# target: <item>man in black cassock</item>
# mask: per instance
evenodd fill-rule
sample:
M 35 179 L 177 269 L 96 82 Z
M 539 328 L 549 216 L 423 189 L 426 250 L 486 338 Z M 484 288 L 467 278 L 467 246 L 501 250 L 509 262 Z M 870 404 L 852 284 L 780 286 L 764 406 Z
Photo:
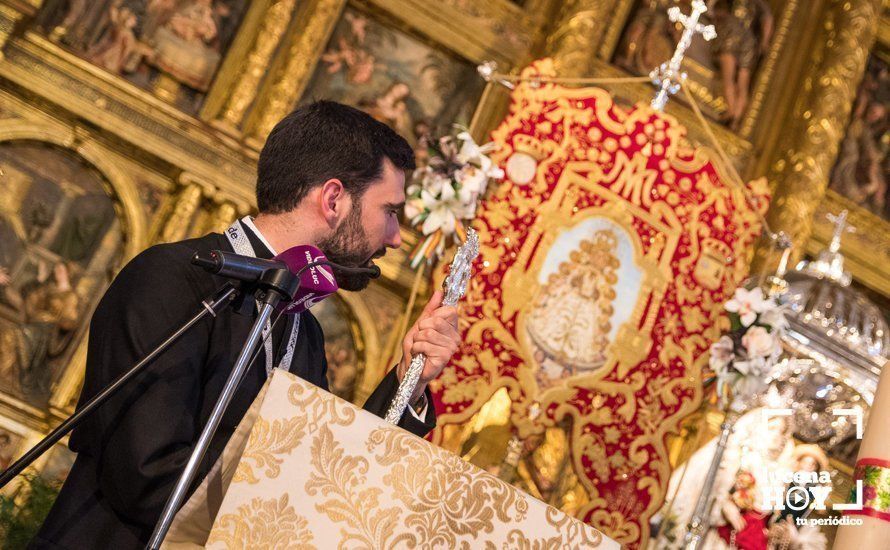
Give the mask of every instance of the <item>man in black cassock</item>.
M 202 302 L 226 281 L 190 264 L 194 251 L 248 249 L 258 257 L 269 258 L 295 245 L 316 245 L 331 261 L 348 266 L 370 266 L 372 260 L 401 245 L 398 214 L 405 202 L 405 172 L 414 169 L 413 150 L 396 132 L 361 111 L 334 102 L 318 102 L 292 112 L 273 129 L 259 157 L 257 184 L 258 217 L 236 221 L 243 237 L 239 242 L 216 232 L 200 238 L 154 246 L 135 257 L 116 277 L 96 309 L 90 325 L 86 374 L 80 402 L 85 402 L 138 361 L 200 308 Z M 117 549 L 143 548 L 242 347 L 255 318 L 226 309 L 215 318 L 208 316 L 72 433 L 69 446 L 78 456 L 55 504 L 31 547 L 77 549 L 105 548 Z M 323 388 L 327 388 L 323 333 L 316 319 L 307 311 L 276 326 L 272 333 L 272 360 L 262 350 L 241 383 L 203 460 L 194 488 L 211 468 L 273 368 L 284 368 Z M 437 376 L 458 346 L 457 308 L 441 306 L 442 292 L 437 292 L 403 341 L 403 358 L 366 402 L 365 409 L 383 417 L 412 355 L 423 353 L 428 357 L 421 381 L 400 426 L 422 437 L 436 425 L 425 384 Z M 334 271 L 340 288 L 357 291 L 368 285 L 368 277 Z

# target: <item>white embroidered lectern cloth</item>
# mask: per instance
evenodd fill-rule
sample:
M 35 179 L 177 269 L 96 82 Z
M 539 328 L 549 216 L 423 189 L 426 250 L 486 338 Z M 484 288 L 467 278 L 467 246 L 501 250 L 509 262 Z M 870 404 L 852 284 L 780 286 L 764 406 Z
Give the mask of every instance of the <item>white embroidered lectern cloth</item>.
M 217 464 L 178 514 L 163 547 L 172 549 L 201 548 L 227 549 L 256 548 L 320 549 L 325 548 L 578 548 L 619 549 L 619 545 L 595 529 L 530 496 L 459 458 L 280 369 L 276 369 L 235 432 Z

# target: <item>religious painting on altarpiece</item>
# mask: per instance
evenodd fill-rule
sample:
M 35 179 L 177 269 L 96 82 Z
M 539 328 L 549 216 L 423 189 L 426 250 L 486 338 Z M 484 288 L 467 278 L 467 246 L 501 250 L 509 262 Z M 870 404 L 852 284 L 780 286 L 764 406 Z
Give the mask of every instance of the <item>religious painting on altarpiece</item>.
M 147 89 L 165 89 L 178 107 L 192 114 L 198 111 L 222 60 L 234 37 L 249 3 L 244 0 L 47 0 L 37 19 L 37 25 L 50 39 L 64 46 L 97 66 Z
M 701 16 L 700 23 L 714 25 L 718 37 L 708 43 L 699 33 L 694 36 L 683 63 L 683 68 L 688 74 L 690 87 L 706 114 L 734 129 L 738 129 L 747 109 L 757 73 L 763 64 L 773 42 L 776 15 L 780 12 L 785 2 L 781 0 L 718 0 L 706 2 L 710 10 Z M 670 22 L 667 9 L 677 5 L 685 15 L 691 12 L 690 0 L 640 0 L 636 4 L 627 22 L 613 60 L 615 64 L 636 75 L 648 75 L 652 70 L 670 59 L 683 30 L 681 24 Z
M 890 48 L 887 48 L 884 56 L 874 52 L 868 62 L 865 74 L 859 88 L 845 136 L 840 145 L 837 161 L 831 174 L 829 187 L 862 208 L 890 223 L 890 197 L 887 192 L 890 175 L 890 105 Z
M 4 192 L 0 202 L 0 386 L 1 398 L 12 398 L 40 408 L 45 407 L 51 395 L 52 383 L 68 363 L 84 333 L 91 308 L 110 280 L 111 271 L 120 259 L 122 237 L 112 201 L 106 192 L 103 177 L 73 153 L 37 142 L 10 142 L 0 144 L 0 168 L 3 174 Z
M 0 425 L 0 471 L 6 470 L 21 454 L 20 448 L 24 439 L 23 435 L 11 429 Z
M 485 83 L 478 77 L 474 65 L 440 48 L 434 47 L 403 31 L 348 7 L 336 26 L 302 100 L 303 104 L 320 99 L 334 100 L 359 107 L 396 130 L 415 147 L 421 148 L 426 136 L 451 132 L 453 123 L 468 125 Z

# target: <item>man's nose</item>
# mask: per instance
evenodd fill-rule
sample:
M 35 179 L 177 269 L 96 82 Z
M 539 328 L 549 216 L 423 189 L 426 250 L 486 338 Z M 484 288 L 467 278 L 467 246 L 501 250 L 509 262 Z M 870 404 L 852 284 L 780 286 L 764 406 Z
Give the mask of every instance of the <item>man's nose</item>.
M 395 230 L 391 232 L 389 237 L 386 241 L 384 245 L 390 248 L 397 249 L 401 247 L 402 241 L 400 229 L 397 224 Z

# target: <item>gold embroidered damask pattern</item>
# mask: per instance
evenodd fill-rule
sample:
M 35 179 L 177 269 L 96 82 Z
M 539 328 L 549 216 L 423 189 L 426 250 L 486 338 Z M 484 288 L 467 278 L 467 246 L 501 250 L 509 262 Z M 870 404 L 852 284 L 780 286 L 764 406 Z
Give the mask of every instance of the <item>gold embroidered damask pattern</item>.
M 218 510 L 202 510 L 190 501 L 190 510 L 216 518 L 206 543 L 207 548 L 339 548 L 356 549 L 401 548 L 519 548 L 591 548 L 618 549 L 618 545 L 584 524 L 535 499 L 457 457 L 286 372 L 277 369 L 260 398 L 259 412 L 253 420 L 247 445 L 247 426 L 239 426 L 229 446 L 248 445 L 242 456 L 228 448 L 220 471 L 231 470 L 231 460 L 239 461 L 237 471 L 243 470 L 247 462 L 257 482 L 242 476 L 229 484 Z M 290 453 L 271 456 L 278 469 L 268 467 L 270 457 L 258 458 L 257 447 L 302 439 Z M 294 406 L 298 404 L 306 414 L 302 419 L 294 418 Z M 194 540 L 203 547 L 206 540 Z M 217 497 L 206 495 L 208 502 Z
M 548 508 L 546 514 L 547 522 L 558 530 L 558 534 L 551 537 L 534 537 L 534 533 L 528 533 L 518 529 L 513 530 L 508 534 L 507 541 L 502 548 L 514 550 L 553 550 L 571 548 L 589 548 L 598 546 L 602 541 L 602 535 L 597 532 L 583 529 L 581 525 L 572 523 L 569 517 L 559 513 L 555 508 Z M 500 550 L 497 546 L 490 542 L 486 544 L 486 550 Z
M 598 230 L 591 240 L 583 240 L 578 248 L 570 253 L 569 260 L 560 264 L 557 271 L 550 276 L 535 298 L 527 320 L 526 327 L 533 341 L 545 354 L 554 359 L 561 365 L 581 369 L 594 369 L 605 361 L 610 332 L 612 328 L 610 320 L 614 311 L 613 304 L 616 295 L 614 287 L 618 279 L 615 270 L 621 265 L 615 254 L 617 239 L 611 230 Z M 537 362 L 543 363 L 543 356 Z
M 292 384 L 289 388 L 287 394 L 289 403 L 299 408 L 306 416 L 309 432 L 314 433 L 318 428 L 320 422 L 324 421 L 342 425 L 349 425 L 354 422 L 356 409 L 343 400 L 329 399 L 329 394 L 321 391 L 316 387 L 303 384 Z
M 294 507 L 289 504 L 288 494 L 286 493 L 277 498 L 266 499 L 255 498 L 247 505 L 240 506 L 235 513 L 223 515 L 217 520 L 219 527 L 212 532 L 207 542 L 207 546 L 219 545 L 232 550 L 268 548 L 286 548 L 294 550 L 316 550 L 306 518 L 296 513 Z
M 325 514 L 334 522 L 347 524 L 341 530 L 340 548 L 351 547 L 351 543 L 358 543 L 360 548 L 383 548 L 391 546 L 388 542 L 393 535 L 398 522 L 399 510 L 394 507 L 383 508 L 380 503 L 381 487 L 362 487 L 366 480 L 365 475 L 368 470 L 368 461 L 364 457 L 346 455 L 341 447 L 335 442 L 330 428 L 322 426 L 312 444 L 311 457 L 312 474 L 304 489 L 310 497 L 319 494 L 329 499 L 315 505 L 316 510 Z
M 383 479 L 386 486 L 392 490 L 393 496 L 404 504 L 408 511 L 401 521 L 415 533 L 402 539 L 411 546 L 421 543 L 430 547 L 456 548 L 460 537 L 468 535 L 475 538 L 480 534 L 494 532 L 494 519 L 507 524 L 524 520 L 527 514 L 528 503 L 522 494 L 490 475 L 478 473 L 474 467 L 453 454 L 437 452 L 432 446 L 404 432 L 387 428 L 373 430 L 368 439 L 368 450 L 371 454 L 380 448 L 381 454 L 374 456 L 379 465 L 389 468 L 389 472 Z
M 272 422 L 258 418 L 251 432 L 239 466 L 232 481 L 237 482 L 257 483 L 259 479 L 255 473 L 254 468 L 260 469 L 265 468 L 263 475 L 268 478 L 276 478 L 280 473 L 280 465 L 284 459 L 281 455 L 286 455 L 299 445 L 306 432 L 307 418 L 303 415 L 285 419 L 277 419 Z

